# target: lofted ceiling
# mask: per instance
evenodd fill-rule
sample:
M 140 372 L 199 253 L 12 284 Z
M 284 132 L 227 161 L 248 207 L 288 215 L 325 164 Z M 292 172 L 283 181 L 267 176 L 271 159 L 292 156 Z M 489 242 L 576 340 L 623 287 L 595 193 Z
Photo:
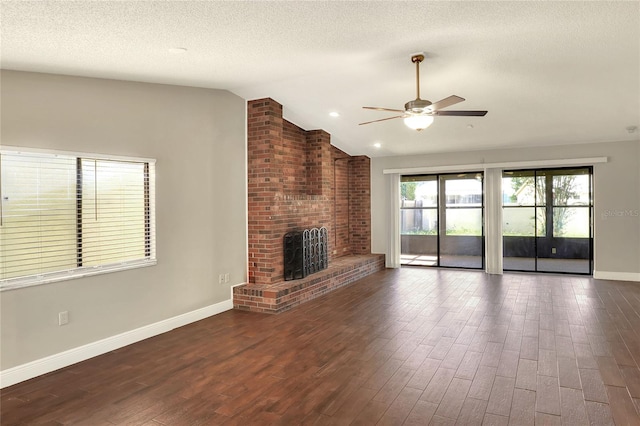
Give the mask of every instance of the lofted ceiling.
M 191 86 L 229 90 L 247 100 L 270 97 L 284 105 L 285 118 L 306 129 L 323 129 L 332 134 L 332 143 L 352 155 L 383 156 L 581 143 L 638 140 L 639 131 L 629 132 L 626 128 L 640 125 L 640 2 L 606 1 L 530 2 L 475 1 L 467 2 L 430 1 L 408 2 L 386 1 L 259 1 L 1 1 L 1 64 L 4 69 L 20 70 Z M 409 59 L 415 52 L 426 52 L 421 68 L 421 97 L 433 102 L 454 94 L 467 100 L 449 109 L 488 110 L 486 117 L 436 117 L 432 126 L 420 133 L 407 128 L 400 118 L 362 126 L 357 124 L 396 114 L 361 109 L 362 105 L 400 109 L 415 96 L 415 67 Z M 187 49 L 176 54 L 175 48 Z

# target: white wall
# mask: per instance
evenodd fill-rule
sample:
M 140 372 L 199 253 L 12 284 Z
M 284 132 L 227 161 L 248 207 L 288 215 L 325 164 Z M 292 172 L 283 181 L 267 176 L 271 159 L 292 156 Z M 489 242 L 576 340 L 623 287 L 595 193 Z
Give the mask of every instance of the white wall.
M 596 277 L 635 280 L 640 281 L 640 140 L 635 141 L 550 147 L 494 150 L 417 156 L 404 156 L 373 158 L 371 164 L 372 222 L 372 253 L 386 253 L 389 223 L 388 210 L 389 196 L 383 169 L 393 169 L 470 164 L 512 162 L 539 160 L 552 160 L 593 157 L 608 157 L 608 163 L 595 164 L 594 169 L 594 253 L 595 261 L 594 268 Z
M 0 293 L 1 318 L 1 370 L 7 369 L 229 300 L 230 285 L 246 282 L 246 173 L 245 100 L 225 91 L 10 71 L 1 71 L 1 141 L 3 145 L 152 158 L 157 159 L 156 174 L 157 265 L 150 267 L 8 291 Z M 69 311 L 70 324 L 57 326 L 58 311 Z M 219 273 L 230 273 L 229 284 L 218 284 Z

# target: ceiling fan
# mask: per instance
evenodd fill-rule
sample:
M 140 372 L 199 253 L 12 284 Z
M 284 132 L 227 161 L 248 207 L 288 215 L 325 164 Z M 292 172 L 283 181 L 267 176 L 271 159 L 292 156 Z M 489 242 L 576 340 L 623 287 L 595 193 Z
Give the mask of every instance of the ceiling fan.
M 483 116 L 487 114 L 487 111 L 472 111 L 464 110 L 442 111 L 442 109 L 461 102 L 465 99 L 455 95 L 450 96 L 434 103 L 420 98 L 419 64 L 425 59 L 424 54 L 421 53 L 412 55 L 411 61 L 416 64 L 416 88 L 417 98 L 406 103 L 403 110 L 378 107 L 362 107 L 366 109 L 381 111 L 397 112 L 403 114 L 381 119 L 360 123 L 362 125 L 399 118 L 403 118 L 406 125 L 411 128 L 419 131 L 424 129 L 431 125 L 435 116 Z

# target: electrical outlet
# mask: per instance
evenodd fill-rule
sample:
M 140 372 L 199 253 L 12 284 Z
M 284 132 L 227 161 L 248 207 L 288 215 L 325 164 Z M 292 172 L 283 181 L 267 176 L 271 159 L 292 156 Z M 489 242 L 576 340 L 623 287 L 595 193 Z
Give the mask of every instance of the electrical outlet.
M 227 283 L 228 283 L 230 278 L 230 274 L 229 273 L 225 273 L 224 276 L 224 282 Z
M 556 254 L 557 252 L 556 248 L 554 246 L 551 251 L 553 253 L 551 254 Z
M 225 278 L 224 274 L 219 274 L 219 284 L 223 284 L 225 279 Z
M 65 325 L 69 323 L 68 311 L 62 311 L 64 312 L 59 312 L 58 316 L 58 320 L 59 326 Z

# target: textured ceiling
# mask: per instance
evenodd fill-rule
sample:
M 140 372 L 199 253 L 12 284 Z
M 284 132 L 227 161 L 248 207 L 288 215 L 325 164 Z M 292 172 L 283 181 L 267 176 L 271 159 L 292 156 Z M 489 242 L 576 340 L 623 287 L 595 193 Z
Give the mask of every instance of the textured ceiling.
M 1 68 L 224 89 L 247 99 L 270 97 L 284 105 L 285 117 L 305 129 L 322 128 L 332 134 L 333 144 L 353 155 L 385 156 L 505 147 L 554 145 L 587 142 L 637 140 L 639 133 L 628 133 L 626 126 L 640 126 L 640 2 L 537 2 L 386 2 L 307 1 L 301 2 L 137 1 L 2 1 L 1 17 Z M 402 109 L 404 103 L 415 98 L 415 66 L 409 61 L 412 53 L 424 51 L 427 57 L 421 68 L 422 98 L 435 101 L 455 93 L 468 100 L 450 109 L 487 109 L 486 117 L 436 117 L 434 124 L 421 133 L 410 130 L 398 119 L 358 127 L 358 123 L 395 114 L 363 110 L 362 105 Z M 189 49 L 183 55 L 168 52 L 175 46 Z M 329 117 L 330 111 L 340 112 L 340 118 Z

